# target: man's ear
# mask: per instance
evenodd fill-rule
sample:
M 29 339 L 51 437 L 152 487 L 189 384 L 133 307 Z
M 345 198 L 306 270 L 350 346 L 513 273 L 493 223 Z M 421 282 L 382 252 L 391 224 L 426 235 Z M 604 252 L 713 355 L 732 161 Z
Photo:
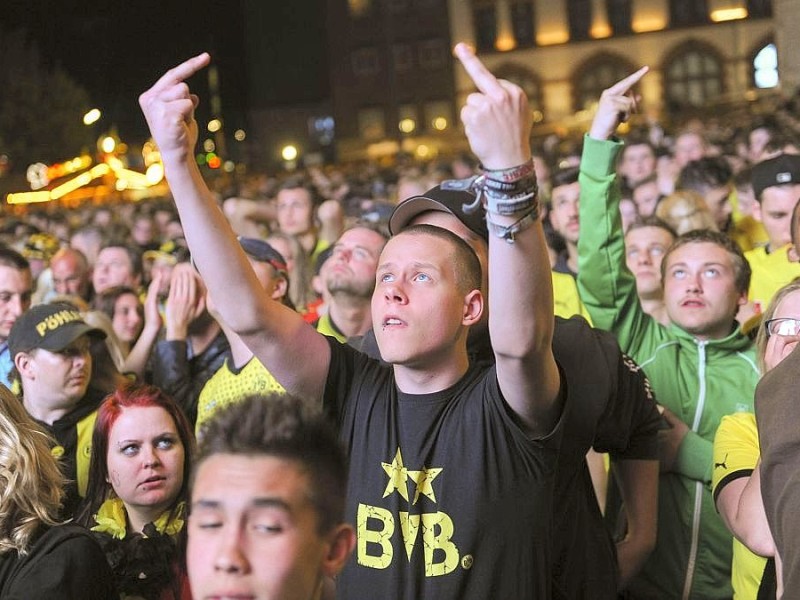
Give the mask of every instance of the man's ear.
M 274 289 L 272 293 L 271 298 L 275 300 L 279 300 L 283 298 L 288 292 L 288 281 L 286 277 L 282 276 L 277 278 Z
M 752 216 L 756 221 L 761 222 L 762 220 L 762 209 L 760 201 L 756 200 L 752 206 Z
M 354 528 L 348 524 L 341 524 L 335 528 L 328 536 L 328 541 L 329 545 L 327 554 L 323 559 L 323 573 L 328 577 L 334 577 L 342 570 L 350 557 L 355 547 L 356 541 L 356 534 Z
M 14 364 L 20 376 L 32 377 L 32 366 L 31 355 L 27 352 L 18 352 L 14 358 Z
M 484 309 L 484 298 L 480 290 L 474 289 L 465 296 L 464 303 L 464 313 L 462 319 L 462 324 L 466 326 L 471 326 L 478 322 L 480 319 Z

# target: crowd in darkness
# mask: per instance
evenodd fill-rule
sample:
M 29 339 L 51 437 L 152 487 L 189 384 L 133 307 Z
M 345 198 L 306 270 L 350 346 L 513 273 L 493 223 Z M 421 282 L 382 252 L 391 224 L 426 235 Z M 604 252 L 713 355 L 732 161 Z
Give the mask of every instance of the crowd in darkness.
M 800 115 L 792 101 L 735 122 L 685 120 L 669 127 L 640 118 L 636 92 L 645 67 L 602 92 L 591 127 L 578 139 L 547 138 L 532 145 L 530 109 L 520 87 L 494 77 L 467 46 L 458 45 L 455 53 L 476 86 L 460 115 L 472 154 L 447 154 L 423 163 L 402 155 L 391 162 L 301 168 L 287 173 L 204 177 L 194 159 L 196 103 L 184 81 L 208 65 L 208 55 L 194 57 L 163 75 L 138 101 L 164 162 L 170 197 L 78 207 L 34 206 L 0 223 L 0 598 L 483 598 L 790 598 L 800 586 L 794 510 L 798 436 L 791 404 L 800 332 Z

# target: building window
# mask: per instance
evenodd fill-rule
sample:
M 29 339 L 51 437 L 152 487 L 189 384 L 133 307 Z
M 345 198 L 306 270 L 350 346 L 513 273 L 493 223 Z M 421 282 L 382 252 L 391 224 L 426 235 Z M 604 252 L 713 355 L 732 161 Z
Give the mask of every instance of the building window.
M 494 51 L 497 37 L 497 27 L 495 9 L 494 4 L 477 6 L 474 11 L 475 39 L 476 37 L 477 50 L 480 52 Z
M 409 10 L 411 4 L 411 0 L 386 0 L 390 12 L 397 14 L 405 12 Z
M 589 108 L 595 104 L 604 90 L 634 71 L 635 67 L 624 59 L 615 55 L 603 54 L 590 59 L 579 68 L 574 76 L 573 95 L 574 109 L 577 111 Z
M 529 0 L 524 0 L 511 3 L 511 18 L 514 38 L 518 46 L 528 46 L 533 45 L 535 40 L 533 3 Z
M 419 57 L 419 63 L 422 68 L 428 70 L 435 70 L 443 68 L 446 64 L 447 58 L 447 54 L 444 41 L 440 39 L 434 39 L 420 42 L 418 47 Z
M 777 87 L 779 83 L 778 62 L 777 50 L 774 43 L 769 43 L 760 49 L 756 54 L 752 64 L 753 68 L 753 82 L 756 88 L 764 89 Z
M 416 4 L 418 8 L 426 10 L 441 8 L 446 8 L 445 0 L 416 0 Z
M 384 109 L 378 107 L 361 108 L 358 112 L 358 125 L 361 138 L 370 141 L 378 140 L 384 138 L 386 133 Z
M 755 18 L 772 17 L 772 4 L 771 0 L 747 0 L 747 8 L 749 17 Z
M 424 103 L 424 126 L 428 131 L 439 132 L 452 128 L 454 124 L 452 103 L 447 100 L 435 100 Z
M 535 119 L 537 122 L 542 120 L 542 100 L 541 83 L 539 79 L 525 67 L 512 63 L 499 66 L 496 70 L 496 76 L 500 79 L 504 79 L 519 86 L 527 95 L 529 102 L 529 106 L 536 116 L 537 112 L 540 117 Z
M 309 127 L 309 134 L 311 138 L 317 141 L 320 145 L 325 146 L 330 145 L 333 141 L 335 133 L 335 124 L 333 116 L 320 116 L 309 119 L 308 125 Z
M 718 97 L 724 91 L 722 62 L 715 52 L 710 48 L 695 42 L 682 49 L 668 61 L 664 70 L 664 86 L 668 108 L 672 111 L 678 110 L 682 108 L 701 107 Z
M 395 44 L 392 49 L 393 53 L 394 68 L 396 73 L 404 73 L 410 71 L 414 68 L 414 58 L 413 47 L 409 44 Z
M 348 7 L 351 18 L 361 18 L 367 16 L 373 8 L 373 0 L 348 0 Z
M 570 37 L 571 41 L 585 40 L 590 39 L 590 30 L 592 22 L 592 11 L 591 0 L 571 0 L 568 4 L 568 18 Z
M 379 57 L 377 48 L 371 47 L 369 48 L 362 48 L 354 51 L 351 56 L 353 72 L 358 77 L 368 77 L 376 75 L 380 70 Z
M 670 27 L 677 27 L 709 23 L 709 13 L 707 4 L 707 0 L 670 0 Z
M 607 12 L 611 28 L 614 35 L 621 35 L 630 34 L 632 31 L 631 22 L 632 24 L 632 0 L 607 0 Z

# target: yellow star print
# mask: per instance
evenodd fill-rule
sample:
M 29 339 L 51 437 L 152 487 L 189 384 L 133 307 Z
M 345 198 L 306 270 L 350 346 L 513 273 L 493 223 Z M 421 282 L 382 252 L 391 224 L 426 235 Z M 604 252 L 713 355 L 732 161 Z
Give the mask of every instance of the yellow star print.
M 435 494 L 433 489 L 432 482 L 444 469 L 432 467 L 418 471 L 408 471 L 409 476 L 416 484 L 416 491 L 414 497 L 413 504 L 416 504 L 421 493 L 427 496 L 431 501 L 436 502 Z
M 408 471 L 403 464 L 400 448 L 398 447 L 394 460 L 390 463 L 381 462 L 384 470 L 389 477 L 389 481 L 383 495 L 384 498 L 390 495 L 393 491 L 397 490 L 403 498 L 407 501 L 409 500 L 407 484 Z

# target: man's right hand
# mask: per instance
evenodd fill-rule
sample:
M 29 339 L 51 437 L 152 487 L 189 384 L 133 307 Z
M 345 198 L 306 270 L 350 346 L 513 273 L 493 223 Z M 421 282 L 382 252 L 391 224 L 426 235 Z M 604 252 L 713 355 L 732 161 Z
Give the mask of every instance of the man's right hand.
M 613 135 L 620 123 L 625 122 L 637 105 L 633 96 L 628 94 L 630 90 L 648 71 L 649 67 L 645 66 L 634 73 L 623 79 L 604 91 L 600 97 L 598 107 L 589 132 L 591 138 L 599 140 L 607 140 Z
M 190 92 L 186 80 L 210 63 L 209 53 L 202 53 L 169 70 L 148 90 L 139 96 L 139 102 L 154 140 L 158 147 L 164 162 L 185 160 L 192 155 L 198 136 L 198 128 L 194 116 L 194 111 L 198 103 L 198 97 Z

